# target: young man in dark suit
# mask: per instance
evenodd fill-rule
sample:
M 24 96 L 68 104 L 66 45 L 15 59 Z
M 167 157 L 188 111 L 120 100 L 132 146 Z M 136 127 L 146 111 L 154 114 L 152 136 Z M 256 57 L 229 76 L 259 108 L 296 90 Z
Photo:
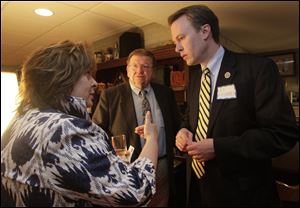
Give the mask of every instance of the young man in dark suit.
M 235 53 L 222 47 L 219 42 L 219 32 L 218 19 L 212 11 L 206 6 L 197 5 L 184 8 L 171 15 L 168 20 L 171 28 L 172 38 L 176 46 L 176 50 L 189 66 L 200 64 L 199 68 L 190 70 L 189 87 L 187 93 L 187 111 L 182 127 L 176 136 L 176 145 L 181 151 L 186 152 L 191 156 L 190 206 L 269 206 L 280 205 L 272 172 L 272 157 L 278 156 L 290 150 L 299 138 L 294 112 L 284 90 L 284 86 L 275 63 L 269 59 L 252 55 Z
M 127 64 L 127 74 L 130 81 L 105 90 L 101 93 L 99 102 L 93 117 L 93 121 L 97 123 L 111 135 L 125 134 L 128 146 L 131 145 L 135 148 L 131 161 L 133 162 L 138 156 L 144 143 L 144 139 L 138 135 L 143 133 L 134 130 L 144 123 L 144 113 L 146 108 L 151 111 L 152 118 L 158 129 L 159 155 L 158 166 L 156 174 L 157 178 L 157 191 L 150 203 L 149 206 L 168 206 L 169 194 L 171 188 L 173 161 L 173 148 L 175 145 L 175 137 L 176 133 L 179 129 L 180 121 L 180 117 L 177 105 L 173 91 L 169 87 L 151 82 L 152 74 L 156 64 L 155 57 L 151 52 L 144 49 L 136 49 L 128 55 Z

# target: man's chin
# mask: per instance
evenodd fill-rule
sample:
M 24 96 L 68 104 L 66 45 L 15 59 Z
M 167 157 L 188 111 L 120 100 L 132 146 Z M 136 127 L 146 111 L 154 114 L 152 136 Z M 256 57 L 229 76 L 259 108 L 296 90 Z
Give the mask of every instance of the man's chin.
M 139 89 L 143 89 L 145 85 L 144 83 L 136 83 L 134 84 L 136 88 L 137 87 Z
M 192 66 L 196 64 L 192 62 L 194 61 L 190 59 L 187 59 L 185 60 L 187 65 L 190 66 Z

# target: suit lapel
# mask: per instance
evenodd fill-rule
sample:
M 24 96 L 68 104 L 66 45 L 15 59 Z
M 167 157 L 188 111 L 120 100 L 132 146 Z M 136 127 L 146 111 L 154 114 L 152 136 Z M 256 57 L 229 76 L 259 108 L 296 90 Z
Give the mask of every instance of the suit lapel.
M 193 122 L 191 126 L 196 130 L 198 121 L 199 109 L 199 100 L 200 86 L 199 88 L 201 81 L 202 72 L 201 70 L 201 66 L 199 65 L 198 67 L 193 69 L 193 79 L 195 79 L 194 84 L 192 87 L 192 89 L 190 91 L 192 95 L 194 95 L 196 96 L 191 99 L 192 102 L 191 103 L 190 110 L 194 109 L 196 111 L 190 113 L 194 117 L 191 117 L 192 121 Z
M 166 104 L 165 100 L 166 98 L 163 92 L 159 89 L 158 85 L 157 85 L 153 83 L 151 83 L 151 86 L 154 92 L 156 99 L 158 103 L 164 119 L 165 117 L 166 119 L 166 113 L 165 115 Z
M 127 83 L 124 88 L 122 88 L 121 100 L 120 104 L 121 108 L 121 112 L 124 112 L 124 119 L 128 127 L 127 135 L 130 135 L 130 138 L 127 138 L 127 143 L 132 146 L 135 147 L 135 153 L 139 153 L 138 154 L 141 152 L 141 148 L 140 139 L 138 135 L 134 133 L 135 126 L 136 128 L 137 126 L 137 122 L 136 113 L 134 107 L 134 103 L 133 101 L 131 89 L 129 83 Z
M 236 70 L 234 67 L 235 63 L 235 59 L 233 55 L 227 50 L 225 48 L 225 53 L 222 62 L 220 70 L 218 76 L 215 88 L 211 111 L 210 116 L 210 120 L 208 128 L 208 134 L 206 135 L 210 136 L 214 125 L 222 107 L 224 103 L 224 100 L 217 100 L 218 88 L 218 87 L 232 84 L 234 76 L 235 76 Z M 230 77 L 225 78 L 225 74 L 229 75 L 227 74 L 230 73 Z

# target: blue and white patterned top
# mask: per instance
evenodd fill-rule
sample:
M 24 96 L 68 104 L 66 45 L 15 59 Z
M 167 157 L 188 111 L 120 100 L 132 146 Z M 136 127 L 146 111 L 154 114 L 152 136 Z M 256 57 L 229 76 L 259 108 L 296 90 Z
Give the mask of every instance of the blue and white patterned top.
M 12 203 L 16 206 L 32 206 L 36 205 L 45 206 L 91 206 L 95 205 L 106 206 L 141 206 L 146 204 L 155 192 L 155 170 L 152 162 L 146 158 L 141 158 L 128 165 L 116 156 L 107 134 L 98 126 L 92 122 L 86 110 L 86 105 L 84 100 L 80 98 L 68 97 L 69 102 L 65 106 L 65 112 L 52 109 L 32 109 L 17 119 L 4 135 L 8 136 L 10 141 L 1 152 L 1 196 L 6 196 L 0 200 L 8 205 Z

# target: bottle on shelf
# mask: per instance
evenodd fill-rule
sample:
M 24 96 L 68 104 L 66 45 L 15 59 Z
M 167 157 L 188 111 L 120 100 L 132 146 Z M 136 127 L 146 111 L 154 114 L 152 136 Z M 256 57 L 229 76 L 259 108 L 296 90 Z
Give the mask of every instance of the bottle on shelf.
M 119 59 L 119 47 L 118 42 L 115 42 L 113 50 L 113 58 L 115 59 Z

